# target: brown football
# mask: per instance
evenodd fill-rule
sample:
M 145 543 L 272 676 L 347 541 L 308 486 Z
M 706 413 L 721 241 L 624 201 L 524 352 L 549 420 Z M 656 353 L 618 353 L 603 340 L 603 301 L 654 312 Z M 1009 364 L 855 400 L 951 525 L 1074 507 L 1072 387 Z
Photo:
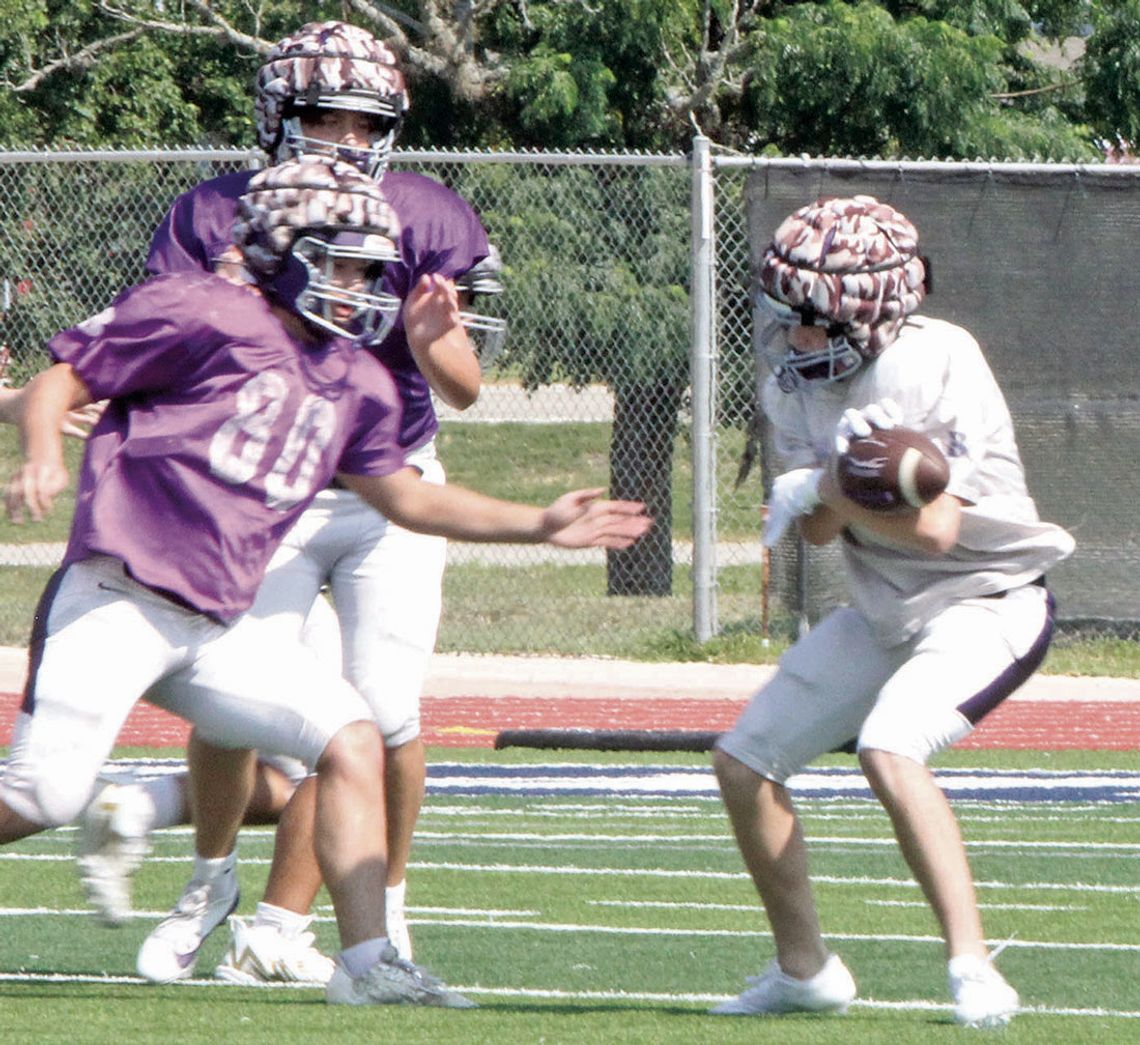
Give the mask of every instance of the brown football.
M 902 508 L 919 508 L 933 500 L 945 489 L 949 479 L 949 465 L 943 453 L 933 441 L 919 431 L 898 427 L 891 429 L 876 429 L 869 436 L 851 439 L 847 453 L 838 458 L 836 475 L 839 487 L 845 496 L 868 509 L 886 511 Z

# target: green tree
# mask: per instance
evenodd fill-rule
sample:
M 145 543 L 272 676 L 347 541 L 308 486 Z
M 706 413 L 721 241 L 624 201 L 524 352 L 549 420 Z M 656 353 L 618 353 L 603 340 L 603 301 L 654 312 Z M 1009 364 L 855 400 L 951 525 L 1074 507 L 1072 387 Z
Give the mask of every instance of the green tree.
M 1086 106 L 1090 123 L 1103 138 L 1112 143 L 1140 143 L 1140 0 L 1118 0 L 1100 6 L 1096 13 L 1093 33 L 1081 64 L 1087 97 Z
M 488 0 L 476 5 L 417 0 L 393 3 L 213 0 L 171 6 L 142 0 L 0 0 L 0 114 L 10 145 L 253 143 L 248 96 L 253 71 L 273 40 L 305 20 L 340 17 L 364 23 L 400 50 L 415 101 L 404 139 L 407 144 L 685 149 L 697 125 L 722 145 L 782 152 L 958 157 L 1090 157 L 1100 139 L 1133 138 L 1140 123 L 1137 59 L 1140 7 L 1135 0 L 965 0 L 773 2 L 745 4 L 737 0 Z M 1087 54 L 1073 69 L 1061 70 L 1042 60 L 1043 48 L 1077 32 L 1087 37 Z
M 467 198 L 499 200 L 499 207 L 482 209 L 507 262 L 504 309 L 511 318 L 510 360 L 528 388 L 562 380 L 576 387 L 602 381 L 615 391 L 615 413 L 610 452 L 611 495 L 644 500 L 658 525 L 632 549 L 609 553 L 608 590 L 615 594 L 662 595 L 672 591 L 671 467 L 682 402 L 688 382 L 689 317 L 688 290 L 688 175 L 684 169 L 627 168 L 619 170 L 603 165 L 553 169 L 538 163 L 533 167 L 465 167 L 456 186 Z

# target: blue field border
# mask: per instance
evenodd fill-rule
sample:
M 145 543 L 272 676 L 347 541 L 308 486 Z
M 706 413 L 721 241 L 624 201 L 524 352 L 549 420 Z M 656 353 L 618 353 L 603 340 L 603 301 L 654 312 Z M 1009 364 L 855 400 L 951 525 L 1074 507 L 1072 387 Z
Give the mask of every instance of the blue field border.
M 427 790 L 429 796 L 616 797 L 718 799 L 716 780 L 709 766 L 543 763 L 502 765 L 437 761 L 428 765 Z M 1088 803 L 1140 803 L 1140 773 L 1126 770 L 1093 770 L 1085 771 L 1034 769 L 1018 770 L 948 768 L 935 771 L 937 781 L 952 799 L 992 802 L 1031 803 L 1081 802 Z M 798 797 L 812 799 L 874 799 L 858 767 L 823 767 L 798 773 L 788 780 L 790 790 Z M 109 775 L 135 773 L 144 776 L 180 771 L 185 764 L 178 758 L 119 759 L 108 766 Z

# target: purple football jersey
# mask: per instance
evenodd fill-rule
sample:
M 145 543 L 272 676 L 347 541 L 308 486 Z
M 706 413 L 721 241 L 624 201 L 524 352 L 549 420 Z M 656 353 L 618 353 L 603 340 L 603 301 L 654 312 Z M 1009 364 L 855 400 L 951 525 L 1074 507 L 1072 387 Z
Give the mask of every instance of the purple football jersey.
M 124 292 L 107 310 L 54 337 L 47 346 L 55 359 L 70 364 L 95 398 L 112 400 L 88 441 L 65 564 L 99 552 L 121 559 L 136 580 L 218 620 L 230 621 L 251 605 L 273 551 L 296 518 L 337 472 L 384 477 L 404 466 L 398 439 L 400 404 L 392 378 L 374 358 L 345 339 L 330 337 L 313 345 L 296 339 L 261 295 L 207 273 L 161 275 Z
M 412 172 L 390 171 L 384 174 L 379 185 L 401 221 L 400 264 L 385 267 L 384 290 L 403 299 L 422 274 L 439 273 L 454 279 L 488 254 L 487 236 L 473 209 L 455 192 L 431 178 Z M 238 200 L 255 172 L 241 171 L 210 179 L 178 197 L 154 234 L 146 267 L 150 273 L 210 269 L 232 243 L 232 229 Z M 399 440 L 406 451 L 423 445 L 439 430 L 429 385 L 417 367 L 406 339 L 401 316 L 383 342 L 368 347 L 392 371 L 403 405 L 403 420 Z

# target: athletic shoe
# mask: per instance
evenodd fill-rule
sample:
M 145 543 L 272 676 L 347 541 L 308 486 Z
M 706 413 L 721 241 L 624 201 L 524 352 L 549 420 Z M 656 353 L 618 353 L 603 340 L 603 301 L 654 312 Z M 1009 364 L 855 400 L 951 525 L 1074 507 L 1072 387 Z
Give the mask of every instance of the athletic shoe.
M 949 990 L 954 1000 L 954 1015 L 957 1023 L 972 1028 L 987 1028 L 1004 1026 L 1018 1010 L 1020 1002 L 1017 992 L 1002 976 L 989 959 L 970 955 L 959 955 L 948 963 Z
M 476 1003 L 455 991 L 411 962 L 401 959 L 390 943 L 377 964 L 358 977 L 352 977 L 338 959 L 326 989 L 326 1000 L 328 1004 L 369 1005 L 405 1004 L 453 1008 L 475 1008 Z
M 784 973 L 774 958 L 762 975 L 748 978 L 749 987 L 738 996 L 712 1008 L 709 1013 L 721 1015 L 754 1015 L 808 1012 L 845 1014 L 849 1003 L 856 997 L 856 986 L 850 972 L 838 956 L 832 953 L 818 974 L 806 980 L 790 977 Z
M 235 916 L 229 920 L 232 937 L 230 947 L 215 970 L 215 976 L 228 982 L 250 986 L 258 986 L 273 982 L 309 983 L 324 987 L 333 975 L 334 962 L 315 948 L 313 932 L 301 932 L 289 937 L 272 925 L 255 925 Z
M 143 943 L 137 956 L 137 970 L 142 977 L 153 983 L 168 983 L 187 978 L 193 974 L 200 949 L 210 933 L 236 909 L 239 899 L 236 875 L 232 869 L 209 882 L 191 881 L 171 914 L 156 927 Z
M 412 941 L 407 921 L 405 908 L 401 906 L 391 906 L 386 908 L 386 923 L 387 935 L 391 944 L 395 947 L 399 957 L 408 962 L 413 961 Z
M 77 862 L 82 884 L 88 901 L 104 925 L 119 926 L 129 918 L 131 911 L 131 878 L 149 852 L 150 844 L 144 810 L 140 809 L 141 791 L 137 785 L 108 782 L 99 788 L 82 816 Z

